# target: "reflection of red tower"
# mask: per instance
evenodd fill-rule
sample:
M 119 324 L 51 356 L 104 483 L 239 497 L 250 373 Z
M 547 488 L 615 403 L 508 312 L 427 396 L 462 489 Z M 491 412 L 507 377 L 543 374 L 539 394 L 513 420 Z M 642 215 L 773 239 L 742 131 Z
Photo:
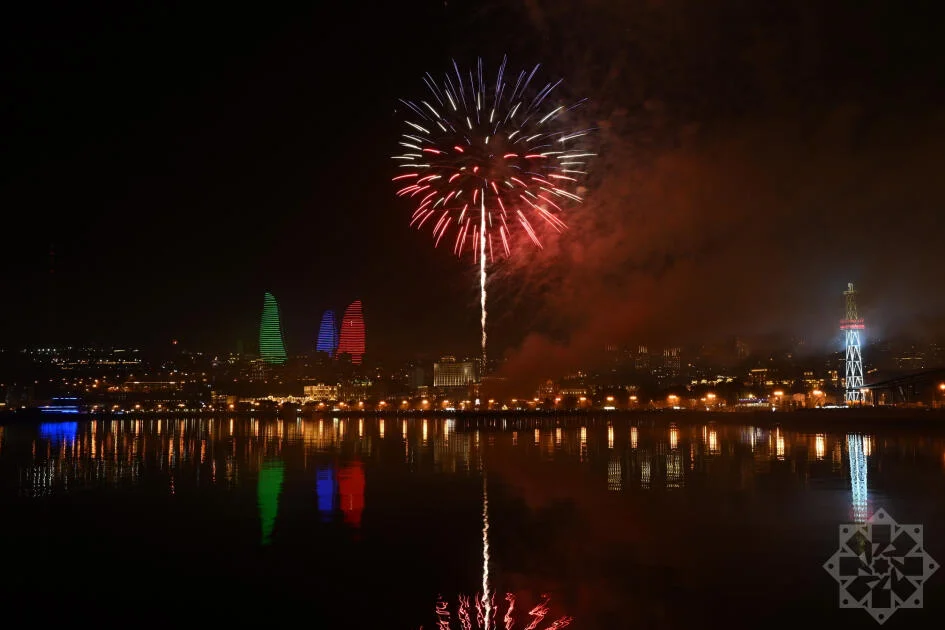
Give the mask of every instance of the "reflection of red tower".
M 340 506 L 344 514 L 345 522 L 356 527 L 360 526 L 362 512 L 364 508 L 364 497 L 365 481 L 362 462 L 356 461 L 339 469 L 338 478 L 340 501 Z
M 360 300 L 356 300 L 348 306 L 343 316 L 337 350 L 338 354 L 347 353 L 351 358 L 352 364 L 360 365 L 365 351 L 365 328 L 362 311 L 362 304 Z

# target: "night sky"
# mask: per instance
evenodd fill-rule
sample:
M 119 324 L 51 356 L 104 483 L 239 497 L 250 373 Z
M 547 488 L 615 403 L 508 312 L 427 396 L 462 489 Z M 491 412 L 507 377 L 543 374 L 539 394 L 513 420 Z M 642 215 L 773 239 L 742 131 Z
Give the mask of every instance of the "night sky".
M 945 199 L 945 58 L 936 19 L 896 2 L 612 1 L 342 3 L 310 10 L 208 3 L 22 3 L 3 19 L 3 203 L 1 344 L 82 343 L 161 345 L 174 338 L 197 350 L 254 350 L 263 291 L 272 290 L 283 308 L 289 353 L 313 350 L 320 312 L 363 299 L 370 354 L 390 363 L 423 355 L 474 353 L 479 342 L 476 270 L 407 225 L 412 208 L 394 198 L 391 180 L 400 117 L 395 100 L 423 95 L 422 73 L 442 74 L 453 58 L 466 67 L 481 57 L 492 72 L 506 52 L 515 69 L 542 62 L 547 78 L 564 77 L 563 95 L 590 98 L 587 115 L 600 130 L 588 201 L 572 213 L 566 237 L 503 268 L 492 280 L 490 303 L 492 354 L 509 353 L 512 365 L 564 369 L 604 343 L 680 344 L 771 333 L 802 336 L 820 351 L 834 344 L 847 281 L 860 287 L 870 335 L 945 334 L 944 209 Z

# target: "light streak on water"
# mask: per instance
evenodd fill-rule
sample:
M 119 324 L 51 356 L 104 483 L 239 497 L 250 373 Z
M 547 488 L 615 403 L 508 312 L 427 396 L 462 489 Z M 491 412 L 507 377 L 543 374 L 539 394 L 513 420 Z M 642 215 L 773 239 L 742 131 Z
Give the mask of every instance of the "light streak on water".
M 852 515 L 855 523 L 865 523 L 867 519 L 868 505 L 867 460 L 864 436 L 856 434 L 849 434 L 847 438 L 850 469 Z
M 489 630 L 490 616 L 492 613 L 492 605 L 489 578 L 489 559 L 490 561 L 488 534 L 489 528 L 488 503 L 487 478 L 484 472 L 483 477 L 483 527 L 482 531 L 483 539 L 483 555 L 482 604 L 484 608 L 484 630 Z

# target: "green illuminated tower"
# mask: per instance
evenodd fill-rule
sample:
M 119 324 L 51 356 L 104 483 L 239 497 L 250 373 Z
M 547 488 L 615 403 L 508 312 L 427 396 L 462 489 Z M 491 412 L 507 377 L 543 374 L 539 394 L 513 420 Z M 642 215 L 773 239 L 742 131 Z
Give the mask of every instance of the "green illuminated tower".
M 287 359 L 278 305 L 272 293 L 266 292 L 265 296 L 260 328 L 259 345 L 259 355 L 266 363 L 283 365 Z

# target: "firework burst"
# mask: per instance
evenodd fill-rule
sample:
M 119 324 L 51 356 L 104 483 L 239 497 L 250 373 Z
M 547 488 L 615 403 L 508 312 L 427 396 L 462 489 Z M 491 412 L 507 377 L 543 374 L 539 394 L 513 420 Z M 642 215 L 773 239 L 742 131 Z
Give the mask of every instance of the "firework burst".
M 496 255 L 509 258 L 518 242 L 526 239 L 542 249 L 541 232 L 547 228 L 559 233 L 568 228 L 562 216 L 567 205 L 581 201 L 579 182 L 586 173 L 586 161 L 594 155 L 583 148 L 583 142 L 593 129 L 574 129 L 568 126 L 569 113 L 587 99 L 569 105 L 557 102 L 551 95 L 562 81 L 549 82 L 536 91 L 533 81 L 541 66 L 537 65 L 531 70 L 506 75 L 507 61 L 504 57 L 494 81 L 485 78 L 481 58 L 475 71 L 461 72 L 456 62 L 439 84 L 428 72 L 423 80 L 428 90 L 428 98 L 418 101 L 400 100 L 407 109 L 405 130 L 399 142 L 403 152 L 393 157 L 401 171 L 392 178 L 399 187 L 396 194 L 416 203 L 409 225 L 420 229 L 431 225 L 435 248 L 450 232 L 453 252 L 459 257 L 468 252 L 479 266 L 482 342 L 482 367 L 486 369 L 486 261 L 495 262 Z
M 436 607 L 436 630 L 514 630 L 518 628 L 525 630 L 559 630 L 572 624 L 573 618 L 568 616 L 559 617 L 553 620 L 546 620 L 550 612 L 549 597 L 543 594 L 541 602 L 523 614 L 516 607 L 516 596 L 509 592 L 504 596 L 505 604 L 504 610 L 492 600 L 488 611 L 483 604 L 483 598 L 478 594 L 473 598 L 461 594 L 452 612 L 446 600 L 438 599 Z
M 543 230 L 564 231 L 568 227 L 562 215 L 568 206 L 581 201 L 579 183 L 586 174 L 586 161 L 593 155 L 582 146 L 591 129 L 569 128 L 569 113 L 586 101 L 569 104 L 558 103 L 552 96 L 561 81 L 545 83 L 541 90 L 533 83 L 540 67 L 507 75 L 507 62 L 504 58 L 494 81 L 485 78 L 481 59 L 475 71 L 462 72 L 454 60 L 452 72 L 447 72 L 439 84 L 429 73 L 423 78 L 429 97 L 418 101 L 400 100 L 408 110 L 399 144 L 403 152 L 394 156 L 400 172 L 392 178 L 398 186 L 397 195 L 415 201 L 411 224 L 418 229 L 431 228 L 435 246 L 447 242 L 458 257 L 470 253 L 475 263 L 481 256 L 494 263 L 496 257 L 510 257 L 518 242 L 526 240 L 541 248 Z

